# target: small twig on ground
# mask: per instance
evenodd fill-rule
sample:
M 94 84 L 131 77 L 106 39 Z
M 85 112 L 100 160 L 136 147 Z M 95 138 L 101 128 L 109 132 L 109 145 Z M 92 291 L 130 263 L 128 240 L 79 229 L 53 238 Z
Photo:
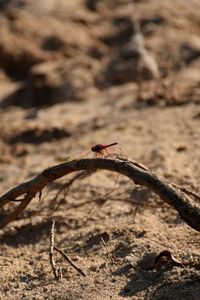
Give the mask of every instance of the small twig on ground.
M 72 261 L 65 252 L 59 249 L 58 247 L 54 246 L 54 249 L 59 253 L 60 253 L 65 260 L 79 273 L 83 276 L 86 277 L 86 275 L 81 268 L 80 268 L 76 265 Z
M 110 253 L 106 244 L 103 238 L 104 237 L 100 237 L 101 242 L 106 251 L 106 254 L 108 258 L 112 264 L 117 261 L 117 259 L 114 255 L 110 254 Z
M 59 278 L 59 273 L 57 269 L 56 268 L 56 264 L 54 258 L 54 231 L 55 225 L 55 221 L 53 218 L 52 223 L 52 225 L 50 235 L 50 242 L 49 259 L 50 263 L 55 279 L 58 280 Z
M 54 235 L 55 224 L 55 220 L 53 218 L 50 234 L 50 242 L 49 259 L 50 263 L 54 276 L 55 279 L 58 280 L 62 278 L 62 269 L 60 268 L 58 269 L 56 268 L 56 264 L 54 258 L 54 250 L 56 250 L 75 270 L 83 276 L 85 277 L 86 276 L 82 269 L 75 265 L 69 257 L 61 250 L 57 247 L 55 246 L 54 241 L 55 240 Z

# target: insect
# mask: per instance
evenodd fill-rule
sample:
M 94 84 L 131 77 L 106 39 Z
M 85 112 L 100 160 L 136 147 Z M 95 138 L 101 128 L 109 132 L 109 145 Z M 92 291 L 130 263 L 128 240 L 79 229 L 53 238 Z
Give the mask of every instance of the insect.
M 105 155 L 106 154 L 108 154 L 107 148 L 109 148 L 110 147 L 118 144 L 116 141 L 115 143 L 107 144 L 97 144 L 92 147 L 91 146 L 91 151 L 94 152 L 94 155 L 97 156 L 101 157 Z
M 118 144 L 116 141 L 115 143 L 107 144 L 97 144 L 91 147 L 91 149 L 83 152 L 81 153 L 77 153 L 69 156 L 65 158 L 61 157 L 57 157 L 57 159 L 56 160 L 60 162 L 66 162 L 70 161 L 74 159 L 78 159 L 86 156 L 90 154 L 92 150 L 93 154 L 94 152 L 94 157 L 102 157 L 108 154 L 107 148 L 114 146 Z

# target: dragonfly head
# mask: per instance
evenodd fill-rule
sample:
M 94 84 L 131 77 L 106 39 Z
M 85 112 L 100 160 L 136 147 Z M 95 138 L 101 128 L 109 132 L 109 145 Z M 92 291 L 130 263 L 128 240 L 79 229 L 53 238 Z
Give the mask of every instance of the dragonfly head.
M 95 146 L 91 147 L 91 151 L 95 152 L 99 152 L 101 149 L 100 144 L 96 144 Z

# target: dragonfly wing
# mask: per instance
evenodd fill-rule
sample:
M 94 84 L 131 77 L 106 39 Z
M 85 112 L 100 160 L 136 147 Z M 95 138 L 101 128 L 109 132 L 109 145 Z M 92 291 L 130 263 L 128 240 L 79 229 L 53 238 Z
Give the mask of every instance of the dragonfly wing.
M 79 153 L 77 153 L 71 156 L 72 159 L 76 159 L 83 158 L 89 156 L 90 153 L 91 155 L 91 150 L 89 150 Z
M 87 157 L 88 157 L 91 152 L 91 150 L 87 150 L 87 151 L 77 153 L 64 157 L 66 156 L 58 156 L 56 159 L 56 161 L 64 163 L 64 162 L 68 162 L 73 160 L 82 158 Z

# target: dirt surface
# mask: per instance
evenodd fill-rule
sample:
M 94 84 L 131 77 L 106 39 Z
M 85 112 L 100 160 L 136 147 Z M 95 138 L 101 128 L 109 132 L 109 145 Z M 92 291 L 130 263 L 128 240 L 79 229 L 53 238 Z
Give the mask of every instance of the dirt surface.
M 115 0 L 65 0 L 50 1 L 13 0 L 0 2 L 0 195 L 14 186 L 32 178 L 46 168 L 59 163 L 60 159 L 75 153 L 87 151 L 93 144 L 119 142 L 113 152 L 138 161 L 169 180 L 199 193 L 200 175 L 200 35 L 200 2 L 196 0 L 153 0 L 149 1 Z M 83 179 L 75 181 L 68 193 L 62 193 L 55 198 L 60 189 L 71 177 L 65 177 L 50 185 L 43 191 L 41 201 L 37 196 L 19 218 L 0 231 L 0 299 L 83 299 L 87 300 L 110 299 L 200 300 L 200 234 L 184 223 L 175 210 L 167 205 L 153 193 L 130 182 L 127 178 L 108 172 L 100 171 Z M 49 243 L 52 218 L 55 219 L 55 245 L 64 251 L 85 272 L 86 278 L 78 273 L 56 252 L 55 257 L 57 265 L 62 271 L 62 279 L 55 281 L 49 262 Z M 145 260 L 148 255 L 156 255 L 168 249 L 183 265 L 162 265 L 160 270 L 147 270 Z M 16 204 L 12 203 L 0 212 L 0 219 L 9 212 Z

